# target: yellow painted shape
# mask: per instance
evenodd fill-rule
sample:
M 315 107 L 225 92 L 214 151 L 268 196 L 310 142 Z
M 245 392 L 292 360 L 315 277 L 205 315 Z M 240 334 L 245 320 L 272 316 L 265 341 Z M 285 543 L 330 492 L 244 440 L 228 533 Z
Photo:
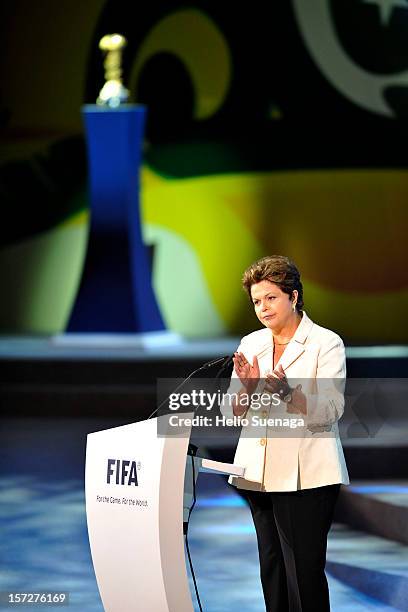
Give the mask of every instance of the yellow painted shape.
M 392 292 L 380 292 L 368 295 L 362 292 L 351 293 L 326 289 L 304 277 L 303 281 L 305 300 L 305 308 L 312 318 L 321 325 L 337 331 L 349 341 L 365 343 L 375 342 L 394 343 L 408 343 L 408 329 L 405 324 L 406 314 L 408 307 L 408 289 Z
M 162 225 L 190 242 L 200 261 L 209 290 L 220 315 L 231 332 L 258 326 L 240 286 L 242 271 L 255 259 L 269 253 L 284 253 L 295 259 L 300 267 L 305 287 L 305 300 L 311 313 L 320 323 L 336 328 L 348 338 L 364 340 L 408 341 L 404 323 L 408 304 L 408 286 L 384 287 L 378 283 L 380 263 L 385 255 L 393 269 L 400 265 L 399 254 L 404 252 L 405 243 L 394 245 L 393 241 L 401 236 L 406 226 L 406 213 L 403 204 L 408 195 L 407 173 L 398 171 L 370 172 L 335 172 L 291 172 L 227 175 L 177 180 L 161 180 L 143 191 L 143 215 L 146 222 Z M 391 237 L 385 224 L 386 206 L 391 206 L 393 217 L 389 219 Z M 370 275 L 377 270 L 376 281 L 370 284 Z M 402 265 L 404 283 L 407 277 Z M 359 196 L 352 196 L 357 187 Z
M 151 28 L 141 45 L 131 70 L 129 84 L 137 100 L 137 86 L 139 74 L 147 61 L 157 53 L 166 52 L 174 54 L 183 62 L 189 73 L 194 87 L 195 95 L 195 105 L 194 118 L 201 120 L 212 116 L 223 104 L 229 88 L 231 79 L 231 58 L 228 45 L 223 35 L 214 22 L 204 13 L 196 9 L 191 8 L 177 11 L 165 17 Z M 169 91 L 167 95 L 172 96 L 173 92 Z M 165 98 L 162 104 L 167 104 Z
M 364 292 L 374 293 L 400 290 L 408 287 L 408 277 L 406 265 L 408 258 L 408 242 L 405 237 L 408 224 L 408 172 L 404 170 L 339 170 L 331 171 L 274 172 L 247 176 L 247 189 L 233 192 L 228 197 L 228 203 L 258 238 L 267 252 L 272 247 L 278 252 L 287 252 L 301 267 L 304 275 L 324 287 L 351 292 Z M 263 224 L 259 224 L 259 218 L 263 218 Z
M 238 288 L 243 269 L 248 265 L 248 254 L 255 258 L 262 256 L 259 243 L 238 216 L 224 203 L 224 191 L 228 192 L 232 185 L 234 189 L 239 187 L 240 182 L 245 183 L 245 178 L 234 177 L 234 183 L 224 177 L 215 177 L 210 179 L 204 178 L 179 181 L 169 181 L 162 187 L 147 189 L 143 192 L 143 215 L 145 222 L 165 227 L 187 240 L 198 255 L 209 290 L 216 307 L 223 320 L 229 322 L 235 306 L 230 301 L 231 295 L 243 305 L 246 300 L 244 293 Z

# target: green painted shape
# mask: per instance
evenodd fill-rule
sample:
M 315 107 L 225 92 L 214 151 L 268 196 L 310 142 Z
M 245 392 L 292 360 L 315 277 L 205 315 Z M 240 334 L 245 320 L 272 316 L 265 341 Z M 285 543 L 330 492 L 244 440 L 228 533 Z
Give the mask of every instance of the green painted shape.
M 202 270 L 202 263 L 190 244 L 176 232 L 162 226 L 145 224 L 144 235 L 146 243 L 154 246 L 154 252 L 153 285 L 162 315 L 168 328 L 187 337 L 207 336 L 214 337 L 227 333 L 227 328 L 216 308 L 215 304 Z
M 82 221 L 66 223 L 22 242 L 3 248 L 0 252 L 0 271 L 2 294 L 0 302 L 0 330 L 4 333 L 23 333 L 48 334 L 64 331 L 68 320 L 77 291 L 84 260 L 88 233 L 88 225 L 85 214 Z

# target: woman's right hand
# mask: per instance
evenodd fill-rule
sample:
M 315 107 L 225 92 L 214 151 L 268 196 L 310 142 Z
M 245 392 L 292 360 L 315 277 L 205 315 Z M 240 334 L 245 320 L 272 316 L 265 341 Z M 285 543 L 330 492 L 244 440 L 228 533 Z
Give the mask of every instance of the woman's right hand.
M 235 352 L 233 358 L 233 360 L 235 371 L 246 391 L 246 392 L 250 394 L 254 392 L 259 381 L 260 371 L 258 361 L 256 356 L 254 356 L 252 366 L 248 361 L 243 353 Z

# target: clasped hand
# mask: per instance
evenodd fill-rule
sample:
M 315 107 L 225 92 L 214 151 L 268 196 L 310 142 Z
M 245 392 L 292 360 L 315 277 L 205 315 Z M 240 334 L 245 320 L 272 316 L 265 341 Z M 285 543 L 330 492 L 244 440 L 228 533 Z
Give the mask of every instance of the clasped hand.
M 281 364 L 279 364 L 277 368 L 271 373 L 267 374 L 266 379 L 265 389 L 269 392 L 273 394 L 278 394 L 281 399 L 283 399 L 290 394 L 292 390 L 287 380 L 287 378 L 284 372 Z
M 287 412 L 295 414 L 306 414 L 306 399 L 301 390 L 301 385 L 298 385 L 295 389 L 291 389 L 286 376 L 280 363 L 272 373 L 267 375 L 264 389 L 272 394 L 277 393 L 282 400 L 291 393 L 292 399 L 287 405 Z M 259 381 L 260 373 L 258 358 L 254 356 L 252 366 L 248 361 L 243 353 L 235 352 L 233 358 L 235 371 L 247 393 L 253 393 L 255 390 Z
M 295 388 L 291 388 L 284 372 L 281 364 L 276 368 L 272 373 L 267 375 L 266 380 L 265 389 L 272 393 L 277 393 L 281 399 L 285 399 L 289 394 L 292 398 L 288 401 L 286 411 L 292 414 L 300 414 L 307 415 L 307 407 L 306 398 L 302 391 L 302 387 L 299 383 Z

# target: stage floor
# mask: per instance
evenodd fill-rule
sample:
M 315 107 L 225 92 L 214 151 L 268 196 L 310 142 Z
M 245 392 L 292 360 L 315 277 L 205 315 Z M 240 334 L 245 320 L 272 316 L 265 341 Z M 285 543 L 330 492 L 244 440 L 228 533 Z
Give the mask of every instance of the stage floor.
M 0 518 L 2 526 L 2 537 L 0 541 L 0 590 L 29 591 L 39 589 L 70 591 L 70 609 L 86 612 L 103 612 L 94 575 L 87 537 L 84 496 L 84 432 L 96 430 L 91 421 L 48 419 L 28 423 L 22 420 L 4 421 L 0 434 Z M 189 538 L 191 552 L 204 610 L 208 612 L 231 612 L 237 608 L 250 612 L 262 612 L 264 608 L 259 580 L 256 540 L 249 509 L 233 488 L 223 478 L 201 473 L 198 484 L 198 501 L 191 518 Z M 333 610 L 340 612 L 390 611 L 404 608 L 398 606 L 402 593 L 408 593 L 408 547 L 335 523 L 329 537 L 327 573 Z M 390 495 L 399 495 L 398 502 L 408 494 L 408 481 L 401 481 L 389 490 Z M 374 494 L 386 495 L 385 483 L 376 482 Z M 34 608 L 24 607 L 27 612 L 34 612 Z

